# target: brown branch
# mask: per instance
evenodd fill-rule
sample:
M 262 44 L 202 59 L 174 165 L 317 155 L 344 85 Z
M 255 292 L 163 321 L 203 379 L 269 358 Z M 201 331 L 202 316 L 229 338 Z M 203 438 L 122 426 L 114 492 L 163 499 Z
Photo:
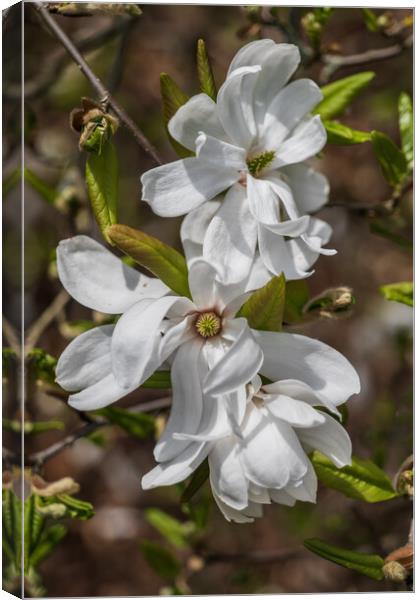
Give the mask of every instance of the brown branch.
M 35 345 L 42 334 L 49 325 L 61 311 L 70 299 L 69 295 L 65 290 L 61 290 L 49 306 L 44 311 L 29 329 L 25 342 L 25 354 L 27 354 Z
M 13 326 L 3 314 L 2 323 L 3 333 L 5 337 L 7 342 L 12 349 L 18 357 L 21 353 L 21 344 L 19 338 L 19 334 Z
M 413 35 L 410 35 L 402 42 L 383 48 L 370 50 L 357 54 L 342 56 L 330 54 L 326 54 L 321 57 L 321 61 L 325 64 L 320 74 L 320 79 L 321 83 L 326 83 L 337 70 L 344 67 L 359 66 L 383 60 L 397 56 L 407 49 L 411 48 L 413 44 Z
M 55 36 L 61 43 L 78 66 L 83 74 L 98 94 L 100 101 L 109 105 L 120 120 L 132 134 L 139 146 L 153 158 L 157 164 L 163 164 L 156 150 L 129 116 L 110 94 L 108 90 L 97 76 L 93 72 L 86 61 L 70 39 L 50 14 L 43 4 L 37 0 L 35 3 L 41 17 Z

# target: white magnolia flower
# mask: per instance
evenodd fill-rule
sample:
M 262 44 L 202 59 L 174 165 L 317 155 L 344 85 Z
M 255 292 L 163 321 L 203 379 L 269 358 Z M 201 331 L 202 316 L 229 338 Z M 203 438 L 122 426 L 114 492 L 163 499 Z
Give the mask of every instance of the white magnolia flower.
M 83 235 L 60 242 L 57 252 L 59 277 L 66 290 L 82 304 L 94 309 L 113 314 L 123 313 L 116 324 L 98 327 L 84 333 L 71 342 L 59 359 L 57 367 L 57 381 L 64 389 L 77 392 L 69 396 L 69 404 L 80 410 L 93 410 L 110 404 L 137 388 L 168 360 L 171 366 L 173 402 L 168 425 L 155 450 L 157 460 L 170 460 L 189 445 L 189 441 L 172 439 L 172 432 L 210 436 L 226 435 L 243 417 L 246 405 L 245 384 L 255 376 L 263 361 L 263 353 L 246 320 L 234 317 L 245 299 L 240 286 L 227 286 L 216 283 L 215 269 L 201 258 L 190 265 L 189 282 L 192 299 L 174 295 L 158 280 L 145 277 L 127 266 L 96 242 Z
M 173 434 L 174 439 L 190 440 L 190 444 L 170 460 L 159 460 L 159 464 L 142 478 L 142 487 L 146 489 L 178 483 L 191 475 L 203 460 L 209 457 L 210 481 L 215 500 L 228 520 L 246 523 L 262 513 L 262 505 L 273 501 L 292 506 L 296 500 L 315 502 L 317 482 L 315 474 L 305 452 L 316 449 L 327 455 L 339 468 L 350 463 L 351 443 L 345 430 L 337 421 L 317 408 L 325 408 L 338 415 L 337 407 L 360 390 L 359 378 L 351 364 L 338 352 L 320 341 L 295 334 L 254 331 L 254 336 L 264 353 L 264 361 L 260 369 L 262 375 L 277 382 L 262 386 L 258 376 L 248 388 L 247 406 L 242 418 L 228 434 L 220 435 L 215 439 L 214 435 Z
M 222 267 L 221 276 L 224 281 L 235 282 L 247 276 L 254 258 L 257 244 L 265 267 L 272 273 L 284 272 L 288 279 L 306 277 L 310 267 L 320 253 L 330 254 L 336 251 L 323 249 L 321 245 L 330 238 L 330 227 L 321 221 L 314 221 L 308 214 L 326 204 L 329 188 L 326 178 L 308 167 L 304 162 L 319 152 L 326 142 L 326 133 L 319 116 L 310 116 L 310 112 L 323 98 L 317 85 L 309 79 L 302 79 L 286 84 L 300 62 L 298 47 L 286 44 L 276 44 L 271 40 L 261 40 L 247 45 L 239 51 L 231 63 L 226 81 L 220 88 L 216 103 L 205 94 L 196 95 L 180 108 L 169 123 L 170 135 L 197 155 L 152 169 L 142 176 L 143 200 L 149 203 L 156 214 L 163 216 L 175 216 L 189 213 L 228 189 L 226 196 L 211 220 L 203 239 L 203 255 L 208 261 L 220 263 Z

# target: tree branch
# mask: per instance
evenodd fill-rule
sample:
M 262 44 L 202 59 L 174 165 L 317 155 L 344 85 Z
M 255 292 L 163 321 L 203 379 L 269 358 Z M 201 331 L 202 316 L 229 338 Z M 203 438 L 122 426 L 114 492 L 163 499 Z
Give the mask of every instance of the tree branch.
M 3 314 L 2 320 L 2 324 L 3 332 L 7 342 L 12 349 L 18 357 L 21 353 L 21 346 L 18 333 L 13 326 Z
M 34 2 L 41 17 L 56 37 L 61 43 L 78 66 L 85 77 L 96 91 L 101 101 L 109 105 L 120 120 L 132 134 L 139 146 L 153 158 L 157 164 L 163 164 L 156 150 L 133 121 L 119 104 L 115 100 L 101 81 L 94 73 L 78 50 L 70 39 L 39 0 Z
M 25 355 L 33 348 L 44 331 L 48 326 L 61 311 L 70 299 L 69 295 L 65 290 L 61 290 L 49 306 L 44 311 L 29 329 L 25 342 Z

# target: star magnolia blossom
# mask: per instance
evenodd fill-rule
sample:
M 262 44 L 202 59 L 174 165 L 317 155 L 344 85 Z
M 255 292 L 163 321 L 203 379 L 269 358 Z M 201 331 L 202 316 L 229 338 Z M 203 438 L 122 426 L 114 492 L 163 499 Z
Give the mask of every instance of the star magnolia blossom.
M 239 522 L 248 522 L 262 514 L 262 504 L 276 502 L 292 506 L 296 500 L 316 502 L 317 479 L 306 452 L 316 449 L 327 455 L 339 468 L 351 462 L 351 442 L 345 430 L 335 419 L 318 409 L 323 407 L 338 415 L 337 407 L 360 390 L 359 378 L 353 367 L 342 355 L 322 342 L 296 334 L 253 331 L 254 336 L 265 354 L 260 373 L 271 380 L 281 377 L 279 381 L 261 387 L 260 377 L 256 377 L 247 388 L 247 403 L 241 419 L 229 434 L 215 437 L 214 430 L 208 434 L 173 434 L 174 440 L 190 440 L 190 445 L 170 460 L 160 460 L 158 465 L 143 477 L 142 485 L 145 489 L 178 483 L 190 475 L 207 456 L 209 461 L 211 486 L 216 502 L 227 519 Z M 178 423 L 178 432 L 183 429 L 181 417 Z
M 254 259 L 257 243 L 263 263 L 270 273 L 284 273 L 289 280 L 309 276 L 308 270 L 320 253 L 333 254 L 334 250 L 323 249 L 322 245 L 329 239 L 331 231 L 328 225 L 307 215 L 326 204 L 329 188 L 326 178 L 308 167 L 304 162 L 319 152 L 326 142 L 326 133 L 319 116 L 310 116 L 310 112 L 322 99 L 321 91 L 312 80 L 302 79 L 286 84 L 300 62 L 298 47 L 287 44 L 276 44 L 271 40 L 260 40 L 247 45 L 240 50 L 231 63 L 226 81 L 220 88 L 216 103 L 205 94 L 195 95 L 177 111 L 168 126 L 172 136 L 185 147 L 195 152 L 196 156 L 158 167 L 142 175 L 143 199 L 149 203 L 156 214 L 163 216 L 174 216 L 186 214 L 202 206 L 222 192 L 229 190 L 209 223 L 203 241 L 203 256 L 210 262 L 220 264 L 220 277 L 226 282 L 236 282 L 247 276 Z
M 246 320 L 234 317 L 246 297 L 238 286 L 223 286 L 216 282 L 214 268 L 200 258 L 190 265 L 189 282 L 192 299 L 171 295 L 169 289 L 157 279 L 150 279 L 129 267 L 95 241 L 85 236 L 78 236 L 61 242 L 57 250 L 58 275 L 65 289 L 84 306 L 111 314 L 123 314 L 115 325 L 107 325 L 87 331 L 71 342 L 59 359 L 56 373 L 58 382 L 65 390 L 78 391 L 69 397 L 69 404 L 80 410 L 93 410 L 110 404 L 137 388 L 166 361 L 170 362 L 173 396 L 171 415 L 164 435 L 158 443 L 155 456 L 166 461 L 190 444 L 186 441 L 171 439 L 172 432 L 224 435 L 232 429 L 230 422 L 241 421 L 245 410 L 246 398 L 244 385 L 254 377 L 263 361 L 263 353 Z

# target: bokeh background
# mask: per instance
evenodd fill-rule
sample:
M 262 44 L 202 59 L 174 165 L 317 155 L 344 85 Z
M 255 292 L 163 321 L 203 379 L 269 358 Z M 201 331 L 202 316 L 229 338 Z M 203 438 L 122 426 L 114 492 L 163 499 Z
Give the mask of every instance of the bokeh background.
M 412 312 L 410 307 L 387 301 L 377 292 L 380 285 L 412 279 L 411 249 L 372 232 L 370 211 L 354 209 L 354 205 L 386 202 L 391 192 L 384 179 L 369 143 L 353 146 L 327 146 L 316 167 L 331 179 L 331 205 L 318 214 L 332 225 L 334 232 L 330 245 L 338 250 L 337 256 L 320 258 L 309 284 L 312 296 L 329 287 L 351 286 L 357 301 L 350 319 L 319 319 L 292 330 L 318 338 L 342 352 L 354 364 L 362 380 L 362 393 L 349 402 L 348 426 L 357 456 L 372 459 L 392 477 L 412 449 Z M 209 560 L 191 562 L 188 549 L 177 553 L 188 566 L 187 586 L 193 594 L 368 591 L 396 589 L 395 584 L 376 582 L 314 556 L 303 548 L 303 539 L 315 536 L 342 547 L 384 555 L 405 542 L 411 518 L 411 504 L 403 499 L 371 505 L 350 499 L 321 486 L 316 506 L 299 503 L 293 510 L 275 505 L 266 507 L 264 517 L 251 525 L 227 524 L 213 503 L 210 507 L 209 523 L 194 553 Z M 162 542 L 161 536 L 145 521 L 144 510 L 153 505 L 182 520 L 186 518 L 180 509 L 178 488 L 163 488 L 147 492 L 140 489 L 140 476 L 153 466 L 153 439 L 137 440 L 114 428 L 107 428 L 94 438 L 81 440 L 49 462 L 43 475 L 50 481 L 69 475 L 81 484 L 80 497 L 94 504 L 96 515 L 87 522 L 69 522 L 69 534 L 40 568 L 44 586 L 50 596 L 158 595 L 168 584 L 145 561 L 138 545 L 142 538 Z M 252 25 L 245 10 L 237 6 L 194 6 L 142 5 L 143 15 L 133 20 L 117 16 L 55 17 L 72 39 L 82 44 L 87 61 L 157 148 L 165 162 L 177 159 L 162 125 L 159 74 L 167 71 L 188 94 L 197 93 L 195 50 L 198 37 L 206 40 L 218 85 L 222 83 L 231 58 L 243 44 L 260 36 L 287 42 L 279 27 Z M 81 231 L 102 240 L 90 212 L 83 183 L 85 155 L 77 150 L 78 136 L 69 129 L 69 111 L 80 105 L 81 96 L 94 96 L 93 90 L 40 21 L 32 5 L 25 4 L 25 165 L 53 190 L 67 190 L 56 203 L 48 203 L 30 184 L 25 187 L 25 327 L 29 327 L 61 290 L 54 264 L 54 249 L 60 240 Z M 402 90 L 412 95 L 413 66 L 411 49 L 387 60 L 336 71 L 334 79 L 364 70 L 374 70 L 377 75 L 346 112 L 341 121 L 357 129 L 383 131 L 399 143 L 397 101 Z M 158 219 L 140 200 L 140 175 L 154 165 L 122 126 L 115 137 L 121 172 L 119 207 L 121 222 L 143 230 L 180 249 L 179 219 Z M 19 9 L 8 14 L 4 40 L 4 174 L 11 173 L 19 162 Z M 350 54 L 391 45 L 396 42 L 366 28 L 360 9 L 335 9 L 323 35 L 322 51 Z M 4 229 L 4 312 L 10 323 L 19 328 L 19 190 L 17 186 L 6 195 L 3 209 Z M 57 358 L 72 337 L 72 321 L 92 318 L 91 312 L 71 300 L 42 335 L 38 345 Z M 26 399 L 28 419 L 63 419 L 69 432 L 80 423 L 77 415 L 61 402 L 39 390 Z M 408 190 L 389 223 L 409 241 L 411 237 L 412 195 Z M 31 451 L 42 449 L 62 437 L 63 432 L 50 432 L 26 440 Z M 156 390 L 140 390 L 119 404 L 127 406 L 166 395 Z M 286 23 L 290 17 L 299 28 L 300 18 L 311 9 L 280 8 L 278 14 Z M 321 64 L 317 61 L 297 74 L 319 80 Z M 17 408 L 10 394 L 5 394 L 5 416 L 15 416 Z M 410 10 L 387 11 L 397 21 L 410 17 Z M 70 188 L 76 203 L 65 201 Z M 166 411 L 158 412 L 161 421 Z

